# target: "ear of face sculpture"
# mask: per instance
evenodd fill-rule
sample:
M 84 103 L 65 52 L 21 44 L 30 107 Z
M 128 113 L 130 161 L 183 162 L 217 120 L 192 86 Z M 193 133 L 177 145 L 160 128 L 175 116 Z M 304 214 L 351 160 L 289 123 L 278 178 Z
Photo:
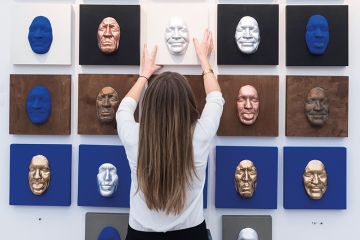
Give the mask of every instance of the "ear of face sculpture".
M 118 230 L 113 227 L 109 226 L 103 228 L 98 237 L 97 240 L 121 240 L 120 234 L 119 234 Z
M 305 104 L 305 114 L 310 124 L 316 127 L 322 127 L 326 122 L 328 118 L 329 114 L 329 103 L 324 89 L 320 87 L 316 87 L 311 89 L 308 93 L 307 98 Z
M 258 116 L 259 112 L 260 104 L 259 97 L 257 91 L 254 87 L 250 85 L 247 85 L 240 88 L 239 91 L 237 99 L 237 105 L 238 117 L 241 123 L 245 125 L 250 125 L 254 124 Z
M 180 17 L 172 17 L 169 22 L 165 30 L 165 41 L 169 52 L 174 55 L 181 55 L 185 54 L 186 51 L 189 43 L 189 31 L 187 25 L 184 20 Z
M 113 54 L 118 50 L 120 38 L 120 27 L 116 20 L 112 17 L 108 17 L 103 19 L 99 25 L 97 34 L 98 46 L 101 52 L 105 53 L 106 54 Z
M 49 162 L 47 158 L 45 156 L 41 155 L 37 155 L 32 158 L 32 159 L 29 166 L 28 179 L 30 189 L 33 194 L 37 195 L 41 195 L 46 191 L 48 187 L 50 182 L 51 174 Z
M 97 177 L 98 186 L 100 195 L 104 197 L 112 197 L 115 193 L 117 188 L 118 182 L 117 168 L 112 164 L 110 163 L 105 163 L 99 166 Z
M 316 55 L 320 55 L 324 54 L 328 46 L 329 40 L 329 25 L 327 20 L 324 16 L 320 15 L 314 15 L 309 18 L 306 28 L 306 35 L 305 37 L 307 46 L 310 53 Z
M 51 113 L 51 98 L 50 93 L 47 87 L 40 85 L 38 85 L 33 87 L 30 91 L 27 96 L 26 103 L 26 109 L 28 117 L 33 124 L 42 124 L 46 122 L 49 118 Z
M 246 228 L 242 229 L 239 233 L 237 240 L 259 240 L 257 232 L 253 229 L 251 228 Z
M 326 191 L 327 187 L 327 173 L 324 164 L 319 160 L 311 160 L 307 165 L 304 172 L 303 177 L 303 181 L 306 192 L 309 197 L 315 200 L 320 200 Z
M 246 17 L 241 18 L 236 28 L 235 36 L 235 40 L 240 51 L 245 54 L 252 54 L 256 52 L 260 43 L 260 30 L 258 24 L 258 23 L 255 18 L 248 16 L 244 16 Z
M 38 16 L 33 19 L 33 20 L 29 28 L 28 38 L 32 51 L 39 54 L 43 54 L 48 52 L 51 46 L 53 40 L 52 27 L 50 22 L 49 19 L 43 16 Z
M 116 112 L 119 104 L 119 100 L 118 93 L 111 87 L 104 87 L 99 93 L 97 97 L 96 103 L 97 113 L 97 117 L 100 122 L 105 123 L 110 123 L 114 121 Z
M 251 198 L 253 195 L 256 189 L 257 177 L 257 173 L 256 168 L 252 161 L 248 160 L 242 160 L 236 168 L 235 175 L 235 184 L 236 190 L 241 196 L 242 197 L 247 198 Z

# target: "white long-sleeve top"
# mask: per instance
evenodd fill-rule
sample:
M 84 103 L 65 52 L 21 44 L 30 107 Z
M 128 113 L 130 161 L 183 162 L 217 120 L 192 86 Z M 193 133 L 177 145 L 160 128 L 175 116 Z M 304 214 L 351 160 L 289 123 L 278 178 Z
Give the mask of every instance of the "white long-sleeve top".
M 186 201 L 184 209 L 177 215 L 169 214 L 168 216 L 165 212 L 152 210 L 148 209 L 143 193 L 139 190 L 138 192 L 137 171 L 138 148 L 139 140 L 139 125 L 134 118 L 134 113 L 138 104 L 132 97 L 125 97 L 120 104 L 116 116 L 118 134 L 124 146 L 131 171 L 130 207 L 129 222 L 130 227 L 138 231 L 157 232 L 163 232 L 188 228 L 198 225 L 204 221 L 203 210 L 203 192 L 205 181 L 207 161 L 210 149 L 211 142 L 217 131 L 222 113 L 224 102 L 221 92 L 215 91 L 208 94 L 206 98 L 206 103 L 200 118 L 196 124 L 193 136 L 193 143 L 195 167 L 196 175 L 199 177 L 194 177 L 192 184 L 186 192 Z

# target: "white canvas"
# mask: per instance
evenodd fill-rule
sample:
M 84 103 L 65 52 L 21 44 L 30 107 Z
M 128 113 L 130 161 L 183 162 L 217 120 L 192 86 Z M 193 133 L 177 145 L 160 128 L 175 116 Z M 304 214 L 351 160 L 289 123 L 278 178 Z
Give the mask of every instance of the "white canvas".
M 71 5 L 60 5 L 56 4 L 46 5 L 14 4 L 12 7 L 12 30 L 11 35 L 12 39 L 11 44 L 11 55 L 13 64 L 41 64 L 45 65 L 49 64 L 56 65 L 71 65 Z M 33 52 L 28 41 L 28 35 L 29 27 L 34 18 L 38 16 L 45 16 L 50 20 L 53 33 L 53 40 L 50 48 L 48 52 L 44 54 L 38 54 Z

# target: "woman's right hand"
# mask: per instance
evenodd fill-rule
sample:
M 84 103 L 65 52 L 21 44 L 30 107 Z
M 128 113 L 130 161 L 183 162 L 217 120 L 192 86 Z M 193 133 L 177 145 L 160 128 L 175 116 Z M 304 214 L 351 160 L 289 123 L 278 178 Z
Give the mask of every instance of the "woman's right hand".
M 154 46 L 154 47 L 149 55 L 149 53 L 147 47 L 147 45 L 145 44 L 143 49 L 141 61 L 140 66 L 140 73 L 139 71 L 140 76 L 144 76 L 147 78 L 149 78 L 162 67 L 161 65 L 157 65 L 156 66 L 155 61 L 157 50 L 157 46 Z
M 200 62 L 203 68 L 207 68 L 210 66 L 209 63 L 209 57 L 213 49 L 213 43 L 212 34 L 207 28 L 204 33 L 203 39 L 202 41 L 198 41 L 198 39 L 194 38 L 193 40 L 196 52 Z

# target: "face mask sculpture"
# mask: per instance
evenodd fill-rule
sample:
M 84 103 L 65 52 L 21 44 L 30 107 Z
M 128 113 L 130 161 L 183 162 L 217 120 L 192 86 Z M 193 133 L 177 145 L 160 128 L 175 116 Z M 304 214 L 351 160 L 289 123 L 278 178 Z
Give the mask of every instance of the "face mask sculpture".
M 327 175 L 325 167 L 323 163 L 319 160 L 311 160 L 307 165 L 304 172 L 303 177 L 303 181 L 305 189 L 306 192 L 309 197 L 315 200 L 317 200 L 321 199 L 325 192 L 327 188 Z
M 328 46 L 329 40 L 329 25 L 327 20 L 324 16 L 320 15 L 314 15 L 309 18 L 306 28 L 306 34 L 305 36 L 307 47 L 310 53 L 316 55 L 320 55 L 324 54 Z
M 114 54 L 118 50 L 120 38 L 120 27 L 116 20 L 112 17 L 108 17 L 103 19 L 99 25 L 97 34 L 98 46 L 101 52 L 105 54 Z
M 38 16 L 33 19 L 33 20 L 29 28 L 28 38 L 32 51 L 38 54 L 44 54 L 48 52 L 51 46 L 53 40 L 52 27 L 50 22 L 49 19 L 43 16 Z
M 251 228 L 246 228 L 242 229 L 239 233 L 237 240 L 259 240 L 257 232 L 253 229 Z
M 169 22 L 165 30 L 165 41 L 169 52 L 174 55 L 181 55 L 185 54 L 186 51 L 189 43 L 189 31 L 187 26 L 184 20 L 180 17 L 172 17 Z
M 98 186 L 100 195 L 104 197 L 112 197 L 115 193 L 117 188 L 118 182 L 117 168 L 112 164 L 110 163 L 105 163 L 99 166 L 97 177 Z
M 97 240 L 121 240 L 119 232 L 114 227 L 108 226 L 103 228 L 98 237 Z
M 309 122 L 312 126 L 318 127 L 322 127 L 326 122 L 328 118 L 329 114 L 329 104 L 328 99 L 323 88 L 319 87 L 316 87 L 311 89 L 308 93 L 305 103 L 305 114 Z
M 28 117 L 33 124 L 42 124 L 46 122 L 49 118 L 51 113 L 51 97 L 49 91 L 47 87 L 41 85 L 37 85 L 32 88 L 28 94 L 26 101 L 26 109 Z
M 249 85 L 245 85 L 239 89 L 239 91 L 237 99 L 237 105 L 238 117 L 241 123 L 245 125 L 250 125 L 254 124 L 257 118 L 259 113 L 259 109 L 260 105 L 259 98 L 257 91 L 253 86 Z
M 36 195 L 42 195 L 47 189 L 49 185 L 51 175 L 50 168 L 48 160 L 45 156 L 41 155 L 37 155 L 32 158 L 32 159 L 29 166 L 28 179 L 29 184 L 31 192 Z
M 119 99 L 118 94 L 113 88 L 108 86 L 109 87 L 104 87 L 98 94 L 96 101 L 97 115 L 98 120 L 103 123 L 110 123 L 114 121 L 116 112 L 119 104 Z
M 240 51 L 245 54 L 252 54 L 256 52 L 260 43 L 260 32 L 259 28 L 258 23 L 253 17 L 248 16 L 244 16 L 239 22 L 236 28 L 235 36 L 235 40 Z
M 237 192 L 244 198 L 251 198 L 255 192 L 257 180 L 257 173 L 256 168 L 252 161 L 248 160 L 242 160 L 238 165 L 236 168 L 235 175 L 235 187 Z

